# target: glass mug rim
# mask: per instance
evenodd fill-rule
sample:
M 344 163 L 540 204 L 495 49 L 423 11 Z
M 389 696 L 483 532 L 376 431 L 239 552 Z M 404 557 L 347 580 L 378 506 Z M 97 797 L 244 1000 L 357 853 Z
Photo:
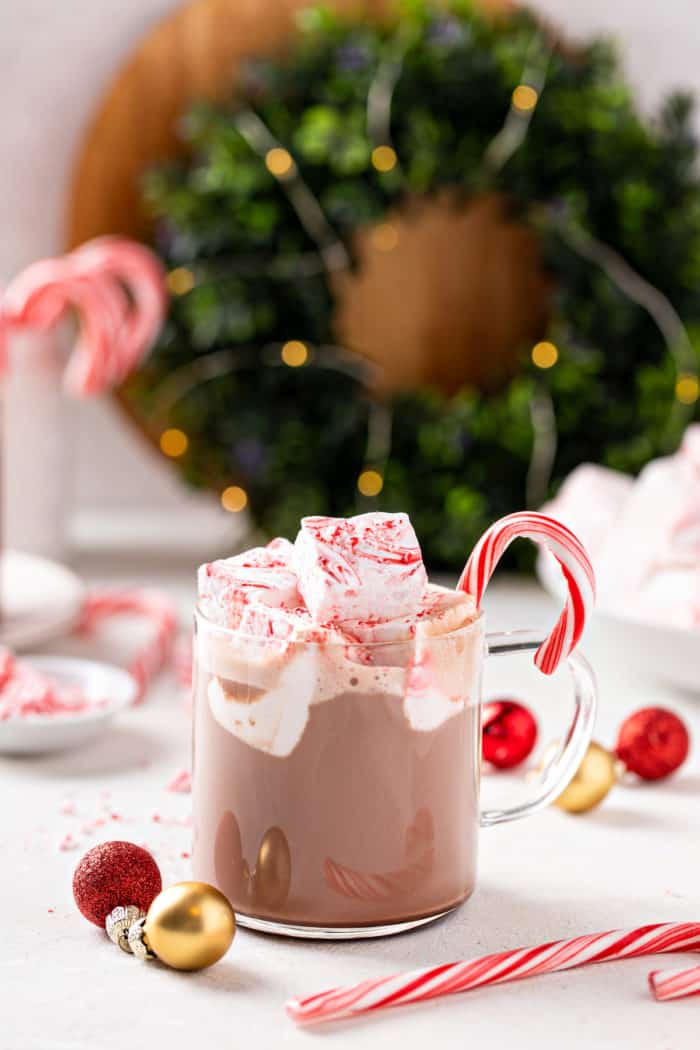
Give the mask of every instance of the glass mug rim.
M 359 638 L 340 638 L 335 636 L 321 641 L 311 639 L 275 637 L 242 632 L 235 628 L 219 624 L 209 618 L 197 603 L 194 611 L 196 620 L 203 623 L 207 629 L 219 632 L 230 637 L 232 641 L 247 642 L 252 644 L 289 645 L 304 647 L 319 648 L 356 646 L 369 649 L 395 648 L 402 645 L 413 645 L 416 641 L 416 633 L 394 639 L 380 640 L 363 640 Z M 441 642 L 467 635 L 473 630 L 484 625 L 485 615 L 483 609 L 478 609 L 474 618 L 467 623 L 443 632 L 424 635 L 423 641 L 429 646 Z M 370 627 L 378 626 L 403 620 L 403 617 L 396 620 L 378 620 L 376 624 L 366 621 Z M 342 629 L 342 624 L 354 621 L 329 622 L 328 626 Z M 317 624 L 316 628 L 323 629 L 327 624 Z M 415 625 L 415 619 L 410 626 Z

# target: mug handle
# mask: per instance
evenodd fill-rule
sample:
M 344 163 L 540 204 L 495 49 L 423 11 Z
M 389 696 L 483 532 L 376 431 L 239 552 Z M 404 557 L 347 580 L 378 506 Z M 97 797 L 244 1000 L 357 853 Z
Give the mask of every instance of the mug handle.
M 575 709 L 573 718 L 565 737 L 556 750 L 546 761 L 540 783 L 541 789 L 533 800 L 505 809 L 486 809 L 481 812 L 480 823 L 483 828 L 529 816 L 543 808 L 560 794 L 568 784 L 578 769 L 590 741 L 594 725 L 597 706 L 597 689 L 594 673 L 585 658 L 577 653 L 572 653 L 566 661 L 572 678 Z M 537 650 L 542 643 L 542 637 L 530 630 L 486 634 L 487 655 L 492 656 Z

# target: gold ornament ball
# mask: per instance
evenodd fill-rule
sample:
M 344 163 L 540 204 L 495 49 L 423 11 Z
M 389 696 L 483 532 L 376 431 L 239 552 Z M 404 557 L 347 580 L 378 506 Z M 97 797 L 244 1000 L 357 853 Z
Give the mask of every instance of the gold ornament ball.
M 563 793 L 555 800 L 554 804 L 569 813 L 582 813 L 591 810 L 604 799 L 616 781 L 616 759 L 612 754 L 595 742 L 591 742 L 575 775 Z
M 227 951 L 233 940 L 236 926 L 234 912 L 227 898 L 217 888 L 202 882 L 188 881 L 176 884 L 162 891 L 151 904 L 146 918 L 144 930 L 149 946 L 161 961 L 177 970 L 200 970 L 217 962 Z

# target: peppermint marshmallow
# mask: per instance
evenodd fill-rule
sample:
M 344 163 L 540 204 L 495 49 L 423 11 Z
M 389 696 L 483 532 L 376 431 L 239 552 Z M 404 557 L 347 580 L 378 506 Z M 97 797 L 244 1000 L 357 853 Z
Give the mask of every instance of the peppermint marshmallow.
M 297 585 L 297 577 L 291 566 L 293 547 L 289 541 L 279 538 L 264 547 L 253 548 L 239 555 L 201 566 L 198 573 L 199 606 L 207 617 L 222 626 L 238 628 L 251 606 L 255 608 L 289 610 L 298 607 L 302 602 Z
M 312 618 L 318 623 L 371 620 L 389 620 L 416 615 L 427 581 L 418 540 L 406 514 L 377 513 L 359 515 L 351 518 L 304 517 L 294 547 L 294 565 L 297 571 L 299 591 Z

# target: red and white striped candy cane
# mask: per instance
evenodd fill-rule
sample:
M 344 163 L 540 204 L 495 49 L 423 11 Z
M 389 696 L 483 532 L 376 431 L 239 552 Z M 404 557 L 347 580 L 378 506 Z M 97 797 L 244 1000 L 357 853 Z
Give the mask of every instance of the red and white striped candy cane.
M 649 974 L 649 985 L 657 1001 L 668 1001 L 700 994 L 700 965 L 694 967 L 671 971 L 655 971 Z
M 553 674 L 562 659 L 570 654 L 580 639 L 586 618 L 595 600 L 595 581 L 593 569 L 583 545 L 567 527 L 554 519 L 537 513 L 517 512 L 504 517 L 493 524 L 478 541 L 468 560 L 458 583 L 458 588 L 473 596 L 478 607 L 497 564 L 507 547 L 517 538 L 525 537 L 545 546 L 557 559 L 566 580 L 568 593 L 565 606 L 555 626 L 535 654 L 535 664 L 545 674 Z
M 286 1003 L 286 1012 L 297 1024 L 310 1024 L 352 1017 L 390 1007 L 420 1002 L 492 984 L 508 982 L 585 965 L 665 952 L 700 950 L 700 923 L 670 923 L 643 926 L 635 929 L 586 935 L 533 947 L 502 952 L 470 960 L 415 970 L 404 974 L 364 981 L 356 985 L 331 989 L 309 997 L 292 999 Z
M 131 300 L 131 308 L 125 317 L 125 328 L 122 334 L 123 352 L 120 371 L 114 381 L 122 382 L 147 352 L 160 329 L 165 316 L 167 301 L 164 268 L 154 254 L 142 245 L 124 238 L 107 236 L 88 241 L 70 256 L 74 265 L 89 276 L 96 273 L 117 281 L 127 289 Z
M 114 591 L 106 590 L 96 591 L 88 595 L 83 605 L 78 630 L 88 633 L 92 632 L 100 622 L 118 615 L 138 615 L 150 620 L 154 628 L 153 637 L 132 661 L 128 669 L 139 685 L 135 703 L 142 702 L 147 684 L 163 667 L 170 653 L 177 629 L 177 621 L 172 605 L 162 596 L 154 592 L 139 590 Z
M 80 321 L 80 331 L 64 375 L 64 386 L 73 395 L 90 396 L 122 382 L 141 360 L 157 335 L 164 319 L 167 302 L 163 267 L 147 248 L 123 238 L 109 237 L 90 242 L 67 256 L 39 261 L 29 266 L 10 283 L 2 298 L 2 326 L 5 331 L 13 327 L 31 327 L 46 331 L 56 325 L 70 306 L 76 310 Z

